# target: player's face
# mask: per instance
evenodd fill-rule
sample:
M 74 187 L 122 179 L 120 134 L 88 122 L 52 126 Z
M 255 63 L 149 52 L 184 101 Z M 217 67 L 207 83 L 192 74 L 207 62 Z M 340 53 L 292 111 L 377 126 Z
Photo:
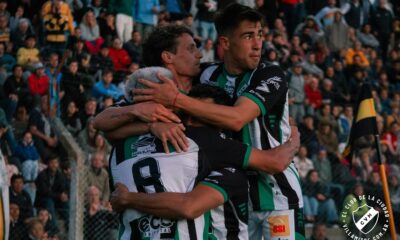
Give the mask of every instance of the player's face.
M 200 60 L 202 56 L 201 52 L 197 47 L 194 41 L 193 37 L 186 33 L 177 38 L 177 44 L 176 53 L 172 55 L 172 66 L 175 70 L 178 75 L 183 76 L 193 77 L 197 76 L 200 72 Z
M 245 71 L 256 68 L 259 63 L 261 57 L 262 41 L 263 32 L 262 30 L 262 26 L 260 22 L 253 22 L 245 20 L 240 23 L 239 27 L 229 34 L 227 39 L 228 43 L 227 50 L 229 54 L 225 56 L 232 59 L 227 59 L 225 60 L 233 63 L 238 70 Z

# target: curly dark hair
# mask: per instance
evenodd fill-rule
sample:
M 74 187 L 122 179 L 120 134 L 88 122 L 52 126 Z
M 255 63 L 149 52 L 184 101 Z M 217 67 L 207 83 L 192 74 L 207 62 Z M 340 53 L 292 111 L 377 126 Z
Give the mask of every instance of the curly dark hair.
M 164 51 L 169 51 L 176 54 L 177 43 L 176 39 L 182 35 L 186 33 L 193 37 L 192 31 L 186 27 L 182 26 L 174 25 L 167 25 L 169 26 L 158 27 L 151 33 L 145 42 L 143 46 L 143 51 L 142 53 L 143 57 L 143 61 L 146 66 L 165 66 L 161 58 L 161 53 Z

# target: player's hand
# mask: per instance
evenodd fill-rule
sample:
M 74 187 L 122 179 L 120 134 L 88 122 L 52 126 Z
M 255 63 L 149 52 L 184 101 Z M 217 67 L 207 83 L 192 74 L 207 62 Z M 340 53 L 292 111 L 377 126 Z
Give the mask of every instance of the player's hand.
M 184 135 L 185 128 L 182 124 L 170 123 L 166 123 L 156 122 L 151 124 L 150 128 L 150 132 L 152 133 L 162 141 L 163 146 L 166 153 L 169 153 L 168 142 L 170 142 L 178 153 L 183 151 L 187 151 L 189 147 L 189 143 L 187 139 L 185 133 Z
M 176 115 L 171 111 L 162 105 L 158 103 L 152 102 L 141 102 L 143 103 L 139 103 L 132 105 L 133 109 L 133 113 L 136 117 L 145 122 L 159 122 L 172 123 L 172 122 L 176 123 L 180 123 L 181 121 L 177 115 Z
M 135 95 L 134 99 L 138 102 L 147 101 L 154 101 L 164 105 L 165 106 L 173 106 L 175 98 L 176 98 L 179 91 L 174 81 L 165 77 L 165 76 L 158 74 L 158 78 L 163 82 L 161 84 L 157 83 L 144 79 L 139 79 L 139 82 L 143 84 L 149 88 L 147 89 L 134 89 L 133 92 Z
M 300 147 L 300 134 L 297 127 L 295 126 L 291 126 L 291 131 L 290 144 L 293 154 L 293 156 L 297 153 Z
M 115 188 L 116 189 L 112 192 L 110 202 L 113 210 L 117 212 L 121 212 L 125 210 L 125 207 L 124 207 L 127 203 L 127 199 L 125 194 L 129 193 L 129 191 L 127 187 L 124 184 L 120 183 L 116 183 Z

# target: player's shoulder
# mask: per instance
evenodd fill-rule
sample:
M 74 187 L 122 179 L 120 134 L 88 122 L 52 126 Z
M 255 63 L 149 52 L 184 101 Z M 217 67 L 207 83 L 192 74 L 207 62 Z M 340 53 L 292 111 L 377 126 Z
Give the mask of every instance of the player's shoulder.
M 278 85 L 287 85 L 287 81 L 285 73 L 281 67 L 277 65 L 266 62 L 260 62 L 256 69 L 253 70 L 251 77 L 251 83 L 254 84 L 262 83 Z
M 223 69 L 223 63 L 221 62 L 209 62 L 205 63 L 201 63 L 200 67 L 201 69 L 201 71 L 198 77 L 195 81 L 197 83 L 202 83 L 211 84 L 212 86 L 212 82 L 216 82 L 219 74 L 222 73 Z

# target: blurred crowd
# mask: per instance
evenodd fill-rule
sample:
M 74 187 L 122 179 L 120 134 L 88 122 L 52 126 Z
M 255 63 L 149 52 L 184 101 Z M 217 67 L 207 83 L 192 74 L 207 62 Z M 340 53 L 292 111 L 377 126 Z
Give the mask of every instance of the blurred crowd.
M 219 47 L 213 20 L 215 12 L 231 2 L 227 0 L 154 0 L 150 1 L 128 0 L 37 0 L 0 1 L 0 142 L 10 178 L 10 199 L 11 239 L 57 239 L 68 231 L 69 193 L 71 174 L 70 158 L 58 138 L 49 118 L 58 116 L 87 155 L 86 168 L 88 181 L 84 223 L 94 226 L 85 231 L 87 239 L 110 239 L 107 235 L 95 235 L 105 222 L 114 222 L 108 228 L 116 228 L 117 220 L 108 201 L 110 195 L 108 174 L 105 169 L 111 148 L 103 134 L 94 128 L 92 122 L 94 116 L 124 95 L 124 84 L 130 74 L 142 67 L 142 45 L 149 33 L 157 26 L 172 24 L 184 25 L 192 30 L 203 56 L 202 62 L 223 61 L 223 50 Z M 392 0 L 237 0 L 242 4 L 255 8 L 265 16 L 262 60 L 281 66 L 285 70 L 289 83 L 289 108 L 292 119 L 299 127 L 302 145 L 295 159 L 303 185 L 305 220 L 311 224 L 322 222 L 331 226 L 337 226 L 343 206 L 352 196 L 371 194 L 382 198 L 382 188 L 376 163 L 377 155 L 371 137 L 362 138 L 357 142 L 353 159 L 344 159 L 340 156 L 349 135 L 354 116 L 354 105 L 358 90 L 363 82 L 368 81 L 372 85 L 383 157 L 388 173 L 391 198 L 396 217 L 400 214 L 400 150 L 398 146 L 400 130 L 400 1 Z

